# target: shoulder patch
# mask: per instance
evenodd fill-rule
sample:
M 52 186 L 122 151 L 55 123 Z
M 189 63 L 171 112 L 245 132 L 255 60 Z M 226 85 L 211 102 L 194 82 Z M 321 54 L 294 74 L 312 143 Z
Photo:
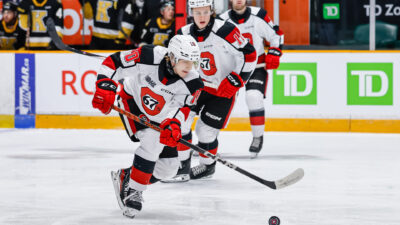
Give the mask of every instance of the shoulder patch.
M 239 29 L 232 23 L 228 21 L 225 21 L 223 25 L 217 30 L 216 35 L 227 41 L 229 43 L 235 48 L 237 49 L 242 48 L 248 43 L 247 39 L 243 37 Z
M 230 22 L 228 22 L 224 21 L 224 24 L 220 25 L 217 29 L 215 33 L 222 38 L 225 39 L 225 37 L 229 35 L 236 27 L 235 25 Z
M 261 8 L 260 9 L 257 14 L 255 14 L 256 16 L 262 19 L 268 23 L 272 21 L 271 20 L 268 15 L 266 10 L 265 10 Z

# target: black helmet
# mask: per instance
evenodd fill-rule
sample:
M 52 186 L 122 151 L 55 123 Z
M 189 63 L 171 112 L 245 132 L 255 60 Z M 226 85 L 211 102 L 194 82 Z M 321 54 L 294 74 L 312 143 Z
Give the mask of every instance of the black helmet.
M 173 6 L 174 8 L 174 1 L 168 0 L 161 0 L 160 3 L 160 10 L 162 11 L 165 7 L 169 6 Z
M 11 10 L 12 11 L 17 12 L 17 5 L 13 2 L 9 2 L 11 1 L 7 2 L 6 2 L 3 7 L 3 11 L 7 10 Z

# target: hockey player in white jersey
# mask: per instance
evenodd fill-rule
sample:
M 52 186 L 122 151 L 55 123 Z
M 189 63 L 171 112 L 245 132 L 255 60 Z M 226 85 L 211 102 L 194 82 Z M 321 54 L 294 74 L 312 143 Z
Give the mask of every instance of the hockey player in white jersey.
M 251 76 L 246 85 L 246 102 L 249 110 L 250 122 L 252 130 L 253 139 L 249 149 L 252 158 L 256 157 L 262 148 L 263 144 L 263 137 L 265 126 L 265 118 L 264 99 L 266 94 L 268 79 L 268 74 L 267 69 L 277 69 L 279 65 L 283 40 L 283 34 L 279 27 L 274 25 L 264 9 L 258 7 L 246 6 L 246 0 L 230 0 L 232 4 L 232 9 L 225 12 L 218 16 L 224 20 L 233 23 L 238 27 L 244 37 L 246 37 L 254 46 L 257 52 L 258 59 L 257 62 L 258 65 L 254 72 Z M 265 54 L 264 45 L 264 40 L 269 41 L 270 45 L 267 55 Z M 261 65 L 265 63 L 265 68 Z
M 142 210 L 142 193 L 148 185 L 156 182 L 161 179 L 171 178 L 176 174 L 180 164 L 176 147 L 181 136 L 181 124 L 185 125 L 189 115 L 190 107 L 194 106 L 203 86 L 202 82 L 197 71 L 198 63 L 200 59 L 200 52 L 197 42 L 190 35 L 176 35 L 170 40 L 168 48 L 159 46 L 145 45 L 137 49 L 115 53 L 106 58 L 98 72 L 96 90 L 92 102 L 93 107 L 98 109 L 106 115 L 110 112 L 116 96 L 119 107 L 136 115 L 152 123 L 160 126 L 163 130 L 159 133 L 136 122 L 120 114 L 121 119 L 128 135 L 134 142 L 140 141 L 140 146 L 136 149 L 132 167 L 111 173 L 118 202 L 125 216 L 132 218 Z M 117 93 L 118 81 L 121 86 L 118 96 Z
M 198 140 L 198 146 L 208 151 L 213 154 L 216 154 L 218 149 L 218 136 L 220 129 L 224 128 L 228 121 L 230 114 L 235 102 L 238 90 L 243 87 L 255 68 L 256 62 L 256 53 L 254 48 L 241 34 L 238 28 L 231 23 L 227 23 L 214 17 L 213 6 L 212 0 L 188 0 L 189 7 L 194 18 L 194 23 L 186 25 L 179 30 L 177 34 L 191 35 L 197 40 L 201 51 L 200 75 L 204 82 L 205 88 L 201 93 L 196 106 L 192 109 L 191 118 L 198 114 L 199 118 L 195 129 Z M 190 152 L 187 147 L 178 145 L 178 150 L 182 165 L 177 175 L 172 182 L 181 181 L 187 181 L 190 174 L 190 179 L 198 179 L 212 176 L 215 171 L 216 162 L 200 153 L 200 164 L 190 169 L 191 159 Z M 190 130 L 182 130 L 183 138 L 191 142 L 192 135 Z

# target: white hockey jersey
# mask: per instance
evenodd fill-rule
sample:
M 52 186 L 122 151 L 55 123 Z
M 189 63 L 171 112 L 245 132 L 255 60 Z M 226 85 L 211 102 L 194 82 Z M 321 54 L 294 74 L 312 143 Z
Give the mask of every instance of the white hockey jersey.
M 264 57 L 265 53 L 264 46 L 264 40 L 268 41 L 271 47 L 274 47 L 282 49 L 283 41 L 283 33 L 279 29 L 277 25 L 276 27 L 267 14 L 266 10 L 262 9 L 263 8 L 249 6 L 243 14 L 239 15 L 234 10 L 229 10 L 223 13 L 219 16 L 222 20 L 230 22 L 236 25 L 239 29 L 243 36 L 249 40 L 251 44 L 253 44 L 257 52 L 258 59 L 258 63 L 265 63 Z
M 165 47 L 149 45 L 145 45 L 140 48 L 115 53 L 106 58 L 98 72 L 98 79 L 109 78 L 119 82 L 123 85 L 123 89 L 118 94 L 123 98 L 118 100 L 122 108 L 140 117 L 144 116 L 149 120 L 157 124 L 161 123 L 165 118 L 177 118 L 181 123 L 185 122 L 188 116 L 191 106 L 195 104 L 198 96 L 203 86 L 203 84 L 197 71 L 193 68 L 185 78 L 181 78 L 176 74 L 174 74 L 170 62 L 166 60 L 167 50 Z M 132 99 L 135 101 L 121 101 L 124 99 Z
M 255 68 L 257 55 L 254 48 L 241 34 L 238 28 L 231 23 L 227 23 L 219 19 L 211 18 L 210 22 L 207 27 L 200 31 L 194 23 L 186 25 L 179 30 L 177 34 L 191 35 L 196 39 L 199 45 L 201 53 L 201 59 L 199 72 L 205 86 L 204 90 L 210 93 L 215 94 L 222 80 L 223 80 L 232 72 L 239 74 L 244 82 L 247 81 Z

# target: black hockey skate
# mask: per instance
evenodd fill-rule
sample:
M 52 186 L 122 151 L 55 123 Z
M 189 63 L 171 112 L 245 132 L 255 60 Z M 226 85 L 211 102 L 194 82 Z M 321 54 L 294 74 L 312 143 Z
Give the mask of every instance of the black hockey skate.
M 169 179 L 160 180 L 162 181 L 160 182 L 167 183 L 177 183 L 186 182 L 190 180 L 190 174 L 189 176 L 191 164 L 191 157 L 189 157 L 189 158 L 183 161 L 181 161 L 181 165 L 176 175 L 173 177 Z
M 133 218 L 141 211 L 142 207 L 143 198 L 142 195 L 142 191 L 140 191 L 130 188 L 128 188 L 127 196 L 124 198 L 123 202 L 125 206 L 123 209 L 123 215 L 129 217 L 129 218 Z
M 120 169 L 117 171 L 111 171 L 111 176 L 115 192 L 119 207 L 122 209 L 125 207 L 123 200 L 127 195 L 128 190 L 128 186 L 130 175 L 131 168 L 127 168 L 125 169 Z
M 199 165 L 192 168 L 191 167 L 190 175 L 190 179 L 196 179 L 211 178 L 215 171 L 216 162 L 213 162 L 213 163 L 209 165 L 203 164 L 199 164 Z
M 254 159 L 255 158 L 257 157 L 259 152 L 261 151 L 263 144 L 263 136 L 259 136 L 261 137 L 253 137 L 253 139 L 251 145 L 249 149 L 250 153 L 250 157 Z

